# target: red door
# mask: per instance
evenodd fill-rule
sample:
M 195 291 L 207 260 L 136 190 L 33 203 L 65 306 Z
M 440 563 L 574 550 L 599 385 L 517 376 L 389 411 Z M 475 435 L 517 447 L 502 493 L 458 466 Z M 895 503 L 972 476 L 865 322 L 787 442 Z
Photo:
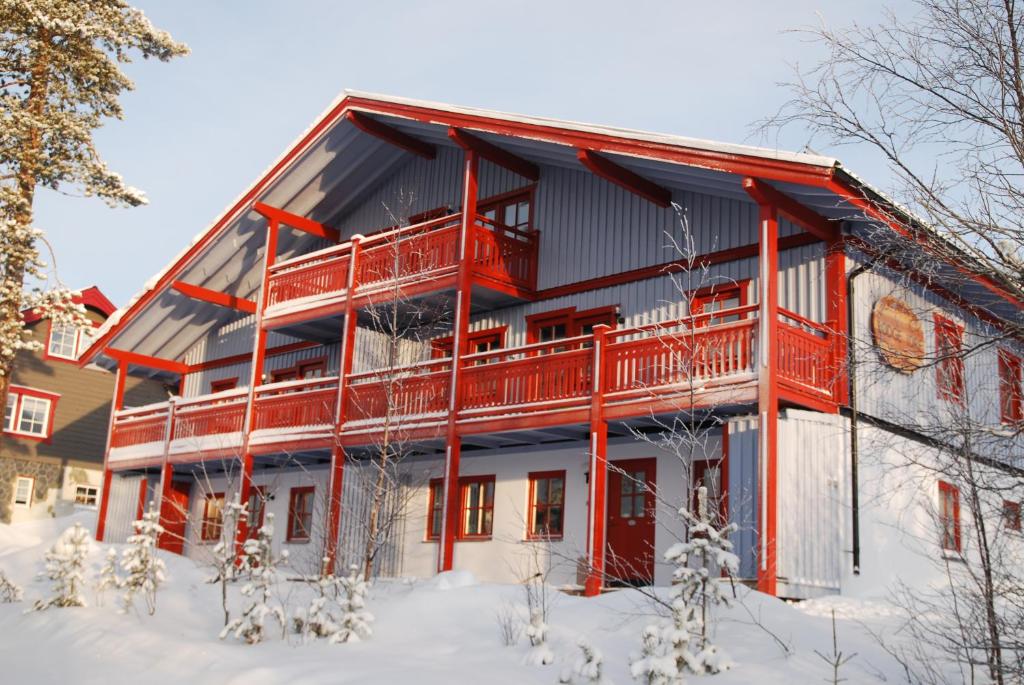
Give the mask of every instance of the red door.
M 166 531 L 160 536 L 158 547 L 162 549 L 179 554 L 183 554 L 186 522 L 189 510 L 189 499 L 191 483 L 187 482 L 172 481 L 171 486 L 161 506 L 161 523 Z
M 608 477 L 607 523 L 607 550 L 606 573 L 609 585 L 648 585 L 653 583 L 654 570 L 655 514 L 654 487 L 656 483 L 656 458 L 611 461 Z

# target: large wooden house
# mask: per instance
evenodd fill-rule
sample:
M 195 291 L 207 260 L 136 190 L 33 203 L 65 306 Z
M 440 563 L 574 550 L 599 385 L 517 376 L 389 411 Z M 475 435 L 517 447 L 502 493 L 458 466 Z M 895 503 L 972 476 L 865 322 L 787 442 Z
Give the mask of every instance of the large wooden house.
M 669 582 L 661 553 L 686 531 L 675 510 L 690 503 L 694 484 L 708 486 L 723 518 L 734 522 L 742 575 L 765 591 L 795 598 L 844 590 L 864 569 L 887 571 L 883 548 L 860 543 L 887 534 L 859 501 L 856 446 L 849 441 L 848 333 L 867 340 L 872 308 L 899 288 L 944 310 L 956 332 L 1018 314 L 1021 305 L 989 279 L 957 279 L 944 300 L 913 290 L 898 259 L 873 270 L 850 301 L 848 276 L 862 265 L 878 265 L 877 236 L 902 230 L 889 205 L 833 159 L 349 91 L 124 309 L 104 326 L 90 356 L 119 373 L 97 537 L 121 541 L 146 501 L 160 502 L 165 547 L 197 557 L 220 535 L 223 503 L 234 495 L 251 504 L 250 530 L 275 512 L 277 542 L 314 560 L 359 561 L 365 544 L 367 495 L 382 444 L 401 457 L 393 512 L 376 561 L 377 573 L 418 576 L 460 567 L 488 580 L 515 580 L 518 560 L 541 550 L 553 581 L 596 593 L 611 582 Z M 867 417 L 897 393 L 908 402 L 943 380 L 925 369 L 912 377 L 893 367 L 893 384 L 876 383 L 861 392 L 859 414 Z M 159 404 L 125 406 L 124 378 L 135 373 L 179 384 L 179 395 Z M 665 430 L 700 436 L 698 447 L 663 450 Z M 902 440 L 879 423 L 864 427 L 889 442 Z M 1012 373 L 992 392 L 1020 392 Z

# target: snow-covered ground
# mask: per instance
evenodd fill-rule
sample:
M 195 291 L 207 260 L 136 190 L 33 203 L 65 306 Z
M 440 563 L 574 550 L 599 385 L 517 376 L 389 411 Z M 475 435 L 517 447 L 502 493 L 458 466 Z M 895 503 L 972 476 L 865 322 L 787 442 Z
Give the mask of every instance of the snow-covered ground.
M 83 512 L 69 518 L 0 526 L 0 569 L 26 590 L 24 602 L 0 605 L 0 682 L 174 684 L 373 683 L 448 685 L 455 683 L 557 683 L 560 672 L 577 659 L 577 640 L 583 635 L 603 653 L 607 677 L 620 685 L 630 683 L 629 656 L 638 651 L 641 630 L 653 620 L 652 602 L 636 590 L 617 591 L 592 600 L 555 593 L 549 620 L 549 643 L 557 659 L 550 667 L 525 665 L 526 645 L 503 647 L 496 615 L 502 607 L 511 606 L 526 620 L 522 587 L 477 584 L 469 574 L 455 572 L 427 580 L 379 582 L 372 590 L 368 607 L 376 617 L 372 639 L 360 643 L 330 644 L 324 640 L 302 644 L 296 636 L 277 637 L 253 646 L 216 638 L 223 624 L 218 586 L 205 583 L 210 572 L 181 557 L 165 553 L 168 580 L 158 594 L 156 615 L 118 613 L 117 593 L 107 592 L 101 606 L 91 589 L 87 594 L 91 606 L 23 613 L 48 590 L 48 581 L 36 580 L 44 553 L 62 531 L 77 520 L 91 529 L 94 513 Z M 730 672 L 691 680 L 725 685 L 756 682 L 762 685 L 822 682 L 831 677 L 831 668 L 816 652 L 832 652 L 831 609 L 836 609 L 840 651 L 855 655 L 839 674 L 848 683 L 905 682 L 901 668 L 866 631 L 893 631 L 899 619 L 885 602 L 837 597 L 791 605 L 741 587 L 737 605 L 721 613 L 716 639 L 735 664 Z M 281 588 L 293 607 L 305 606 L 305 586 L 288 581 Z M 97 576 L 108 546 L 93 542 L 89 578 Z M 241 601 L 233 587 L 232 605 L 236 613 Z

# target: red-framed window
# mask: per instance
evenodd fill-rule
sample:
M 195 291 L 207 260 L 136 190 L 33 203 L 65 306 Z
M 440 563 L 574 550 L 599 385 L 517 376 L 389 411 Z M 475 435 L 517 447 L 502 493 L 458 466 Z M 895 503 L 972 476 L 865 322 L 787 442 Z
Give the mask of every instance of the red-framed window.
M 527 316 L 527 340 L 529 344 L 549 342 L 565 338 L 591 334 L 596 325 L 605 324 L 615 328 L 618 308 L 614 305 L 582 311 L 578 311 L 573 307 Z
M 939 495 L 939 519 L 941 543 L 943 549 L 957 552 L 961 551 L 960 502 L 960 494 L 957 487 L 945 481 L 939 481 L 938 485 Z
M 698 504 L 698 488 L 702 486 L 707 489 L 707 499 L 713 524 L 719 527 L 724 526 L 728 519 L 728 468 L 726 459 L 707 459 L 692 462 L 691 475 L 693 483 L 691 498 L 691 510 L 696 516 Z
M 264 524 L 267 493 L 265 486 L 253 486 L 250 490 L 247 512 L 248 516 L 247 522 L 249 538 L 255 538 L 259 530 Z
M 287 542 L 309 541 L 312 527 L 314 496 L 315 490 L 313 486 L 292 487 L 290 491 L 287 532 Z
M 8 434 L 19 437 L 44 441 L 52 436 L 55 412 L 59 394 L 22 386 L 11 385 L 6 399 L 2 431 Z
M 1004 525 L 1006 529 L 1019 532 L 1022 530 L 1021 513 L 1021 506 L 1019 502 L 1004 500 L 1002 504 L 1002 514 Z
M 201 523 L 201 540 L 205 542 L 214 541 L 219 541 L 222 535 L 223 523 L 223 517 L 225 502 L 225 496 L 223 492 L 207 494 L 205 499 L 203 515 Z
M 507 327 L 503 326 L 484 330 L 470 332 L 468 336 L 468 343 L 465 354 L 471 354 L 501 349 L 504 345 Z M 451 357 L 453 352 L 453 336 L 445 336 L 431 341 L 431 355 L 433 359 L 442 359 Z
M 443 478 L 430 479 L 429 486 L 429 496 L 427 520 L 426 534 L 427 540 L 440 540 L 441 533 L 444 511 L 443 490 L 444 492 Z
M 747 281 L 714 285 L 694 291 L 690 295 L 690 312 L 691 316 L 710 314 L 724 310 L 745 306 L 747 302 Z M 741 315 L 734 314 L 726 316 L 711 316 L 701 319 L 696 325 L 704 326 L 725 323 L 739 320 Z
M 529 522 L 528 537 L 532 539 L 542 539 L 559 538 L 563 536 L 564 527 L 566 471 L 557 471 L 535 472 L 529 474 Z
M 1006 424 L 1016 424 L 1024 420 L 1024 405 L 1022 393 L 1022 363 L 1021 358 L 1005 350 L 998 350 L 998 359 L 1000 386 L 1000 399 L 1001 421 Z
M 326 358 L 321 357 L 303 360 L 292 366 L 271 371 L 271 382 L 279 382 L 312 378 L 316 378 L 324 376 L 326 372 Z
M 477 212 L 489 220 L 507 227 L 527 231 L 532 230 L 532 209 L 533 185 L 528 188 L 522 189 L 483 199 L 478 203 Z
M 493 528 L 495 477 L 491 475 L 460 478 L 461 501 L 459 538 L 464 539 L 482 539 L 491 537 Z
M 965 396 L 965 383 L 964 362 L 962 357 L 963 343 L 963 327 L 944 317 L 936 315 L 934 320 L 935 324 L 936 378 L 939 396 L 943 399 L 959 403 L 963 403 Z
M 234 377 L 228 378 L 210 381 L 210 393 L 216 393 L 231 390 L 237 388 L 238 384 L 238 377 Z
M 72 325 L 62 324 L 56 324 L 50 319 L 47 341 L 44 358 L 50 360 L 77 362 L 81 355 L 90 345 L 100 324 L 95 322 L 92 327 L 86 327 L 80 328 Z

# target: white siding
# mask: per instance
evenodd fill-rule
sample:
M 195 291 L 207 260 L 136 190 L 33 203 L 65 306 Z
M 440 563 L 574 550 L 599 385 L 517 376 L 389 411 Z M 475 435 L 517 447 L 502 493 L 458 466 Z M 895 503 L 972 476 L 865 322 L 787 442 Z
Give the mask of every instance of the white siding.
M 104 538 L 104 542 L 117 544 L 126 542 L 128 536 L 132 534 L 131 525 L 135 519 L 138 509 L 141 476 L 133 475 L 121 475 L 115 474 L 111 480 L 110 491 L 108 495 L 108 506 Z

